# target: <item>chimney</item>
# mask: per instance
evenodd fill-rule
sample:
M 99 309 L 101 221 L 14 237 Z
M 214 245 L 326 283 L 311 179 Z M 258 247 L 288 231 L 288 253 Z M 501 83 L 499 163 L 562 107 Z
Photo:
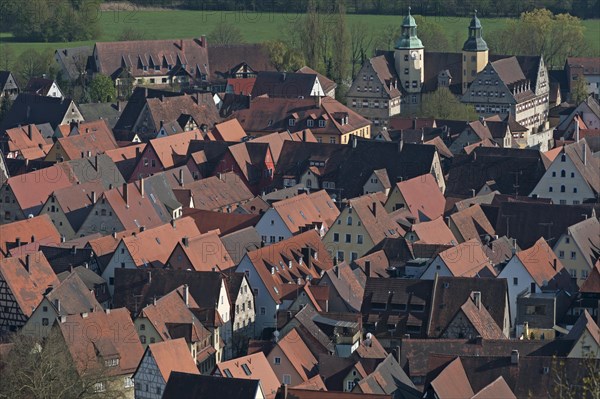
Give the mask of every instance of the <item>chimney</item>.
M 303 130 L 302 133 L 302 142 L 306 142 L 306 130 Z
M 60 314 L 61 310 L 61 304 L 60 299 L 55 299 L 54 301 L 54 305 L 58 313 Z
M 146 99 L 148 96 L 148 89 L 146 86 L 144 89 L 144 95 Z
M 95 170 L 98 171 L 98 154 L 96 154 L 94 158 L 94 160 L 93 165 Z
M 172 219 L 171 222 L 171 226 L 174 228 L 176 228 L 176 219 Z
M 31 141 L 32 139 L 32 124 L 29 124 L 28 127 L 28 137 Z
M 189 308 L 189 287 L 186 283 L 183 288 L 183 294 L 185 303 Z
M 282 399 L 288 399 L 288 388 L 287 384 L 282 384 L 281 389 L 282 395 Z
M 21 241 L 20 237 L 16 237 L 16 246 L 18 249 L 21 245 Z
M 417 130 L 415 129 L 417 129 L 417 119 L 419 118 L 415 117 L 413 119 L 413 129 Z
M 137 146 L 136 149 L 136 160 L 140 158 L 141 154 L 141 151 L 139 146 Z
M 61 244 L 62 243 L 66 242 L 66 237 L 63 235 L 61 235 L 60 240 Z
M 404 141 L 403 138 L 403 130 L 401 130 L 400 133 L 400 138 L 398 146 L 398 151 L 399 153 L 402 152 L 403 148 Z
M 184 49 L 184 43 L 183 39 L 180 39 L 179 43 L 179 47 L 182 52 Z
M 162 129 L 164 126 L 164 120 L 160 120 L 160 128 Z M 161 97 L 161 101 L 165 98 Z
M 370 277 L 371 271 L 371 262 L 370 260 L 366 260 L 365 263 L 365 273 L 367 278 Z
M 77 251 L 77 247 L 74 245 L 73 244 L 71 248 L 71 252 L 74 256 L 75 255 Z
M 472 297 L 474 302 L 478 309 L 481 309 L 481 292 L 477 291 L 475 291 L 472 293 Z
M 575 118 L 575 136 L 576 142 L 579 142 L 580 140 L 580 129 L 578 121 Z
M 148 282 L 146 283 L 150 284 L 152 280 L 152 276 L 151 271 L 148 271 Z
M 354 148 L 358 147 L 357 146 L 357 142 L 359 140 L 355 137 L 353 137 L 352 146 Z
M 27 254 L 25 257 L 25 268 L 28 273 L 30 270 L 30 254 Z
M 180 168 L 179 173 L 179 183 L 180 187 L 184 187 L 184 175 L 183 168 Z
M 121 100 L 117 100 L 116 104 L 116 108 L 118 112 L 122 112 L 122 105 L 120 101 Z
M 516 365 L 520 364 L 519 363 L 519 351 L 517 350 L 512 350 L 511 355 L 511 364 Z
M 374 217 L 377 217 L 377 205 L 376 207 L 377 203 L 375 202 L 373 202 L 372 205 L 372 212 Z
M 536 292 L 536 284 L 535 282 L 531 282 L 530 287 L 530 293 L 533 294 Z
M 556 272 L 557 268 L 557 260 L 555 257 L 553 260 L 553 268 Z
M 128 195 L 128 187 L 127 183 L 123 183 L 122 188 L 122 193 L 123 199 L 126 205 L 126 208 L 129 208 Z
M 141 179 L 140 177 L 140 193 L 142 198 L 144 198 L 145 194 L 145 184 L 144 180 L 146 180 L 142 177 Z
M 189 247 L 189 238 L 186 236 L 182 238 L 182 243 L 184 247 Z
M 112 236 L 115 240 L 117 236 L 117 235 L 116 231 L 115 230 L 112 234 Z
M 95 191 L 92 191 L 91 194 L 91 200 L 92 204 L 96 204 L 97 199 L 97 195 Z
M 335 265 L 335 270 L 336 276 L 339 280 L 340 278 L 340 267 L 338 264 L 336 267 Z
M 587 165 L 587 155 L 586 146 L 584 142 L 582 150 L 583 154 L 582 153 L 583 164 L 586 165 Z
M 202 35 L 200 40 L 201 42 L 201 46 L 206 48 L 207 46 L 207 39 L 205 35 Z

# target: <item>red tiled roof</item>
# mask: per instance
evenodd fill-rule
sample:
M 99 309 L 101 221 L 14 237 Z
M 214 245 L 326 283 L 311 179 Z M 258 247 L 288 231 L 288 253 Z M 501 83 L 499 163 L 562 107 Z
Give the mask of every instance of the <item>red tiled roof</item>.
M 563 268 L 562 264 L 556 256 L 543 237 L 542 237 L 531 247 L 525 250 L 518 252 L 516 256 L 534 280 L 538 286 L 542 286 L 553 279 Z
M 446 366 L 438 376 L 434 379 L 430 383 L 436 394 L 437 398 L 444 399 L 471 398 L 474 394 L 460 359 L 458 357 Z
M 434 244 L 455 245 L 457 241 L 453 234 L 445 223 L 443 217 L 440 216 L 436 219 L 429 221 L 419 223 L 412 225 L 412 230 L 418 235 L 418 242 L 429 244 Z
M 495 235 L 495 230 L 479 204 L 475 204 L 467 208 L 455 213 L 450 216 L 450 219 L 456 227 L 461 236 L 460 239 L 467 241 L 473 239 L 481 240 L 481 236 L 485 234 L 489 235 L 491 237 Z
M 498 378 L 475 394 L 471 399 L 500 399 L 498 398 L 507 399 L 516 399 L 516 397 L 502 376 L 498 377 Z
M 164 169 L 168 169 L 172 167 L 177 163 L 186 157 L 191 140 L 202 140 L 202 134 L 198 129 L 194 130 L 154 139 L 150 140 L 149 146 L 151 146 L 161 163 Z
M 77 369 L 80 374 L 92 372 L 95 365 L 103 368 L 105 360 L 119 359 L 118 365 L 108 369 L 108 375 L 128 375 L 134 372 L 143 355 L 144 351 L 137 334 L 129 334 L 125 340 L 121 334 L 115 334 L 115 326 L 119 327 L 119 331 L 130 331 L 135 332 L 135 327 L 131 319 L 129 311 L 125 308 L 124 308 L 73 315 L 68 315 L 64 321 L 58 324 Z M 94 331 L 93 335 L 89 331 Z
M 6 258 L 0 260 L 0 278 L 6 282 L 20 309 L 25 316 L 30 316 L 42 299 L 45 292 L 51 286 L 57 287 L 60 283 L 52 268 L 41 251 L 36 253 L 22 256 Z
M 60 145 L 62 151 L 67 155 L 68 159 L 76 159 L 90 156 L 89 152 L 91 152 L 91 156 L 118 148 L 116 141 L 112 132 L 105 120 L 97 120 L 99 121 L 85 122 L 80 124 L 78 128 L 78 134 L 72 134 L 67 137 L 59 138 L 55 146 Z
M 61 239 L 60 233 L 59 233 L 48 215 L 44 214 L 33 218 L 17 221 L 7 224 L 0 225 L 0 260 L 9 254 L 9 244 L 14 244 L 18 237 L 23 244 L 30 242 L 34 239 L 36 243 L 42 243 L 45 245 L 51 245 L 59 243 Z
M 350 200 L 349 203 L 352 208 L 371 238 L 374 244 L 377 244 L 387 237 L 397 238 L 404 234 L 404 231 L 387 212 L 383 204 L 385 200 L 385 194 L 381 192 L 364 195 Z
M 110 205 L 116 216 L 123 225 L 125 229 L 138 229 L 143 226 L 149 228 L 160 225 L 164 223 L 161 217 L 156 211 L 150 199 L 147 195 L 142 195 L 139 188 L 141 181 L 130 183 L 104 192 L 103 196 Z M 127 202 L 123 196 L 124 190 L 126 190 Z
M 496 273 L 480 242 L 474 239 L 472 239 L 442 252 L 438 255 L 444 262 L 454 277 L 474 277 L 482 273 L 487 274 L 491 274 L 491 276 L 496 276 Z
M 32 124 L 5 130 L 8 141 L 8 151 L 21 151 L 25 149 L 40 149 L 51 143 L 46 141 L 42 135 L 42 134 L 35 124 Z
M 255 197 L 254 196 L 236 173 L 230 172 L 192 182 L 186 185 L 184 189 L 173 189 L 174 193 L 177 194 L 186 191 L 190 193 L 194 204 L 194 208 L 208 210 L 219 210 L 222 208 L 239 203 L 243 203 Z
M 213 133 L 216 139 L 219 140 L 231 142 L 240 142 L 244 138 L 248 136 L 237 119 L 234 118 L 224 122 L 216 124 L 213 129 Z
M 324 189 L 307 195 L 306 193 L 273 203 L 273 208 L 279 215 L 289 230 L 293 233 L 298 233 L 302 227 L 309 225 L 323 223 L 327 229 L 334 223 L 340 212 Z
M 188 239 L 186 245 L 180 243 L 176 244 L 181 247 L 193 267 L 195 271 L 211 271 L 214 269 L 223 271 L 235 266 L 231 256 L 220 239 L 218 230 L 214 230 Z
M 591 293 L 600 293 L 600 260 L 598 260 L 590 273 L 587 278 L 583 283 L 580 288 L 580 292 Z
M 269 399 L 273 399 L 280 384 L 278 379 L 275 373 L 271 367 L 263 352 L 260 352 L 218 363 L 216 366 L 216 371 L 221 377 L 232 378 L 257 379 L 261 381 L 261 386 L 265 395 Z
M 227 92 L 231 91 L 233 94 L 240 95 L 248 95 L 252 92 L 254 85 L 256 81 L 256 78 L 228 78 L 226 85 L 226 90 Z
M 433 220 L 443 215 L 445 203 L 445 199 L 438 186 L 434 176 L 430 174 L 426 174 L 418 177 L 397 183 L 397 187 L 400 191 L 408 208 L 413 216 L 418 220 L 423 221 L 428 219 Z
M 277 342 L 277 345 L 292 365 L 304 382 L 308 381 L 314 374 L 315 369 L 318 364 L 318 360 L 313 355 L 300 336 L 296 328 L 293 328 L 290 332 Z
M 150 344 L 147 349 L 151 354 L 165 382 L 167 382 L 172 371 L 182 372 L 190 374 L 200 374 L 195 361 L 192 357 L 190 351 L 184 338 L 179 338 Z
M 484 339 L 502 339 L 506 338 L 500 328 L 484 306 L 480 303 L 479 308 L 477 305 L 470 296 L 461 307 L 463 313 L 473 326 L 479 335 Z

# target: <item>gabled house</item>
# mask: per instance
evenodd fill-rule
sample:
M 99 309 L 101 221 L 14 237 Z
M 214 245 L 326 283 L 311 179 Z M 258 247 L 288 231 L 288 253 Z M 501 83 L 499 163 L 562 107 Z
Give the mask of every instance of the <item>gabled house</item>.
M 0 259 L 0 332 L 15 332 L 25 325 L 37 306 L 41 302 L 48 287 L 57 286 L 61 284 L 42 252 Z
M 2 193 L 0 198 L 3 202 L 2 207 L 2 223 L 6 223 L 27 218 L 31 215 L 36 216 L 38 215 L 49 196 L 53 191 L 75 185 L 78 181 L 69 165 L 67 164 L 58 164 L 50 167 L 30 172 L 22 175 L 10 177 L 0 189 Z
M 216 365 L 213 375 L 225 378 L 254 379 L 260 381 L 261 388 L 265 395 L 265 399 L 274 399 L 280 384 L 279 380 L 272 367 L 269 363 L 263 352 L 259 352 L 236 358 L 232 360 L 222 362 Z
M 151 139 L 139 155 L 136 155 L 137 162 L 131 173 L 130 181 L 134 181 L 143 177 L 147 177 L 159 172 L 167 170 L 179 165 L 185 163 L 191 140 L 202 140 L 202 135 L 199 129 L 196 129 L 169 136 L 159 138 Z
M 73 128 L 68 136 L 64 137 L 59 137 L 49 151 L 45 159 L 46 161 L 61 162 L 79 158 L 90 158 L 104 152 L 118 148 L 117 143 L 110 128 L 104 120 L 80 123 L 79 126 Z
M 596 202 L 600 194 L 600 161 L 593 154 L 585 139 L 577 142 L 563 146 L 561 151 L 550 165 L 530 195 L 531 197 L 550 198 L 556 204 L 581 204 L 587 202 Z
M 0 99 L 8 98 L 10 100 L 14 100 L 18 95 L 20 90 L 16 81 L 14 77 L 10 71 L 0 71 Z
M 435 275 L 457 277 L 495 277 L 497 274 L 490 259 L 487 256 L 482 244 L 477 239 L 472 239 L 439 253 L 422 274 L 420 278 L 430 280 L 434 279 Z
M 125 230 L 155 227 L 168 222 L 171 218 L 171 213 L 151 195 L 147 195 L 144 189 L 144 180 L 140 179 L 137 183 L 123 183 L 121 187 L 116 187 L 108 190 L 101 194 L 77 233 L 81 236 L 91 235 L 98 232 L 105 235 Z
M 271 244 L 291 237 L 296 234 L 312 229 L 317 231 L 322 238 L 334 223 L 340 212 L 325 190 L 321 190 L 313 193 L 308 194 L 304 193 L 294 197 L 275 202 L 263 215 L 255 227 L 260 235 L 263 242 Z
M 191 218 L 183 218 L 172 223 L 159 224 L 129 236 L 123 237 L 115 249 L 113 255 L 103 271 L 102 277 L 108 281 L 111 294 L 114 292 L 115 278 L 115 270 L 127 268 L 162 268 L 166 266 L 175 246 L 186 237 L 193 237 L 200 234 L 194 222 Z
M 38 127 L 32 123 L 26 126 L 17 127 L 5 130 L 5 136 L 2 138 L 3 150 L 7 158 L 37 159 L 44 158 L 52 146 L 51 140 L 44 137 Z
M 0 130 L 31 124 L 40 124 L 49 123 L 54 130 L 60 125 L 80 122 L 84 120 L 78 108 L 72 99 L 66 98 L 44 97 L 26 93 L 21 93 L 15 100 L 9 112 L 0 125 Z
M 311 74 L 307 73 L 278 72 L 260 71 L 257 75 L 251 94 L 252 98 L 266 95 L 271 98 L 286 98 L 299 99 L 321 97 L 325 96 L 324 90 L 316 73 Z
M 600 106 L 597 99 L 590 96 L 586 100 L 579 104 L 574 109 L 570 109 L 571 112 L 565 115 L 561 115 L 560 122 L 556 128 L 557 132 L 564 132 L 563 135 L 571 135 L 580 123 L 584 125 L 584 128 L 592 129 L 596 129 L 600 128 Z
M 22 92 L 26 93 L 33 94 L 40 96 L 52 97 L 64 99 L 64 95 L 56 81 L 52 79 L 48 79 L 44 77 L 45 78 L 30 78 Z
M 308 66 L 301 67 L 296 73 L 308 74 L 311 75 L 316 75 L 322 88 L 325 96 L 333 98 L 337 97 L 335 95 L 337 87 L 337 83 L 329 79 L 325 76 L 319 73 Z
M 407 232 L 404 236 L 405 240 L 411 243 L 435 244 L 448 245 L 457 245 L 457 239 L 451 230 L 445 223 L 443 217 L 440 216 L 434 220 L 413 224 L 410 231 Z
M 316 231 L 311 230 L 271 245 L 247 253 L 236 268 L 236 272 L 246 273 L 254 293 L 256 306 L 255 334 L 260 335 L 264 329 L 270 330 L 276 327 L 276 317 L 277 311 L 285 309 L 286 305 L 282 299 L 284 295 L 301 287 L 305 281 L 320 277 L 321 273 L 333 267 L 333 261 Z
M 489 241 L 495 236 L 495 230 L 479 204 L 475 204 L 450 215 L 448 219 L 448 226 L 456 238 L 459 243 L 474 239 L 480 242 Z
M 67 240 L 74 239 L 82 224 L 105 189 L 100 182 L 88 182 L 67 187 L 52 192 L 38 214 L 47 214 L 50 218 L 62 236 Z
M 481 301 L 481 292 L 474 291 L 464 303 L 451 321 L 441 335 L 442 338 L 450 338 L 481 337 L 484 339 L 503 339 L 507 338 L 503 333 L 502 329 L 496 323 Z
M 129 313 L 125 308 L 119 309 L 109 309 L 105 311 L 87 312 L 75 315 L 69 315 L 62 317 L 55 327 L 60 333 L 71 357 L 76 371 L 81 375 L 94 372 L 98 367 L 103 378 L 94 387 L 95 392 L 101 393 L 107 389 L 109 384 L 118 389 L 127 398 L 134 398 L 134 392 L 133 374 L 143 355 L 143 348 L 136 334 L 132 334 L 135 329 Z M 127 335 L 127 339 L 123 339 L 123 335 Z M 90 334 L 92 330 L 98 333 Z
M 171 372 L 179 372 L 191 374 L 200 374 L 197 367 L 194 359 L 189 351 L 184 337 L 175 339 L 154 343 L 147 346 L 143 356 L 133 376 L 135 387 L 135 399 L 153 399 L 158 395 L 162 395 Z
M 228 212 L 233 212 L 238 207 L 254 198 L 254 196 L 236 173 L 229 172 L 195 181 L 173 190 L 178 201 L 185 207 L 215 211 Z
M 229 171 L 236 173 L 240 178 L 244 180 L 244 184 L 256 195 L 260 194 L 266 188 L 270 186 L 273 180 L 275 165 L 270 147 L 268 143 L 264 143 L 252 141 L 232 145 L 228 147 L 227 151 L 215 169 L 214 174 L 225 173 Z
M 407 209 L 417 222 L 430 221 L 442 216 L 444 212 L 445 200 L 443 193 L 442 193 L 434 175 L 430 174 L 424 174 L 424 175 L 398 182 L 391 191 L 385 203 L 385 209 L 389 212 L 391 212 L 403 209 Z
M 214 230 L 206 233 L 190 237 L 185 236 L 176 244 L 166 263 L 167 266 L 176 270 L 216 271 L 223 271 L 232 268 L 235 264 L 219 237 L 218 230 Z
M 43 298 L 32 313 L 27 322 L 23 328 L 23 332 L 38 339 L 45 339 L 49 334 L 51 329 L 58 320 L 60 322 L 61 317 L 68 315 L 76 315 L 87 312 L 101 311 L 104 309 L 96 299 L 93 292 L 89 290 L 85 283 L 80 278 L 77 273 L 71 273 L 57 285 L 48 287 L 50 291 L 43 294 Z
M 392 354 L 389 354 L 382 362 L 378 364 L 374 371 L 362 379 L 358 381 L 352 391 L 357 393 L 366 394 L 393 395 L 393 397 L 398 397 L 410 399 L 415 399 L 420 397 L 420 393 L 411 381 L 408 376 L 400 366 Z
M 574 343 L 567 357 L 584 358 L 588 356 L 598 359 L 600 358 L 600 329 L 597 324 L 585 309 L 564 339 L 572 339 Z
M 345 261 L 350 262 L 361 257 L 387 237 L 401 237 L 405 232 L 384 207 L 385 195 L 381 193 L 369 194 L 349 200 L 347 205 L 342 210 L 323 238 L 324 245 L 335 249 L 334 255 L 339 262 Z
M 577 279 L 578 285 L 581 285 L 591 273 L 596 263 L 600 257 L 600 223 L 597 218 L 592 217 L 568 227 L 566 232 L 559 237 L 553 248 L 555 254 L 561 261 L 568 270 L 572 278 Z
M 317 368 L 318 362 L 304 342 L 298 331 L 294 328 L 288 334 L 277 340 L 274 347 L 267 356 L 267 359 L 281 383 L 286 385 L 295 386 L 306 382 L 317 374 Z
M 517 296 L 521 293 L 528 290 L 532 292 L 556 289 L 563 289 L 569 292 L 572 291 L 570 275 L 544 239 L 540 238 L 534 245 L 527 249 L 516 253 L 506 265 L 497 277 L 506 279 L 508 283 L 508 291 L 509 297 L 511 319 L 513 326 L 517 315 Z
M 237 119 L 232 119 L 215 124 L 214 128 L 211 130 L 215 140 L 218 140 L 230 142 L 241 142 L 247 140 L 248 138 L 247 134 Z
M 361 305 L 364 293 L 364 280 L 355 274 L 348 262 L 341 262 L 325 272 L 319 281 L 319 285 L 323 285 L 329 287 L 329 294 L 328 309 L 332 312 L 360 312 Z

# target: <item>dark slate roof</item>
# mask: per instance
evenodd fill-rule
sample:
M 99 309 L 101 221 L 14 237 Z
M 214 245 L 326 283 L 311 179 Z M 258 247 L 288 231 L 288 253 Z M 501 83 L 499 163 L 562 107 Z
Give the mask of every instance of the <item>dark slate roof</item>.
M 0 90 L 4 89 L 5 86 L 11 74 L 11 72 L 9 71 L 0 71 Z
M 212 83 L 219 82 L 223 82 L 228 78 L 232 78 L 232 70 L 244 63 L 248 65 L 253 71 L 274 71 L 275 69 L 271 61 L 267 50 L 265 46 L 261 44 L 235 44 L 233 45 L 209 45 L 208 49 L 209 71 L 210 69 L 209 79 Z
M 162 399 L 188 399 L 211 398 L 244 399 L 255 399 L 257 392 L 260 388 L 260 381 L 256 380 L 233 378 L 226 378 L 182 373 L 173 371 L 171 374 L 165 388 Z
M 392 335 L 399 338 L 406 333 L 409 326 L 419 329 L 419 333 L 413 332 L 410 336 L 425 337 L 429 318 L 433 284 L 433 280 L 423 280 L 392 278 L 373 278 L 369 277 L 366 282 L 361 313 L 363 317 L 363 324 L 372 324 L 377 321 L 377 326 L 371 329 L 376 337 L 389 337 L 390 333 L 387 325 L 397 325 Z M 383 311 L 373 309 L 372 303 L 388 303 L 387 309 Z M 406 310 L 393 309 L 394 305 L 406 305 Z M 415 312 L 410 306 L 423 306 L 423 310 Z
M 54 162 L 39 160 L 29 160 L 9 158 L 4 159 L 6 165 L 9 177 L 15 176 L 28 173 L 37 170 L 46 168 L 52 166 Z
M 113 129 L 121 116 L 122 112 L 127 107 L 127 102 L 123 101 L 115 104 L 107 103 L 88 103 L 79 105 L 79 109 L 85 121 L 92 121 L 101 119 L 105 120 L 110 128 Z
M 529 202 L 502 202 L 499 207 L 495 225 L 495 230 L 497 235 L 516 239 L 518 244 L 522 248 L 530 248 L 539 238 L 544 237 L 551 247 L 561 235 L 566 232 L 568 227 L 582 221 L 586 217 L 592 217 L 594 210 L 594 205 L 563 205 Z M 596 215 L 600 208 L 597 204 Z
M 54 129 L 60 124 L 69 110 L 72 100 L 68 98 L 63 99 L 59 98 L 42 96 L 26 93 L 21 93 L 15 100 L 8 114 L 2 122 L 0 130 L 11 128 L 20 125 L 50 123 Z
M 28 82 L 26 86 L 23 90 L 24 92 L 31 93 L 39 95 L 46 95 L 50 89 L 54 81 L 53 79 L 41 78 L 31 78 Z
M 559 356 L 567 356 L 574 341 L 568 340 L 528 340 L 504 339 L 500 340 L 456 339 L 401 339 L 400 348 L 400 364 L 408 373 L 412 377 L 425 375 L 428 370 L 428 357 L 422 354 L 445 354 L 451 356 L 495 356 L 502 357 L 511 355 L 512 350 L 518 350 L 521 356 L 542 356 L 546 357 Z
M 470 296 L 473 291 L 481 292 L 481 303 L 485 307 L 501 330 L 504 323 L 504 316 L 507 309 L 508 302 L 503 300 L 507 295 L 507 283 L 505 279 L 485 278 L 445 277 L 439 277 L 433 297 L 432 312 L 429 322 L 428 336 L 433 337 L 439 337 L 461 308 L 461 307 Z
M 39 249 L 45 256 L 56 275 L 57 274 L 70 270 L 73 268 L 90 264 L 93 257 L 93 250 L 86 248 L 66 248 L 40 245 Z
M 489 180 L 495 180 L 499 191 L 503 194 L 515 194 L 515 184 L 518 176 L 518 186 L 517 191 L 519 195 L 529 195 L 546 171 L 540 151 L 531 149 L 519 149 L 492 147 L 478 147 L 468 155 L 459 155 L 454 157 L 449 168 L 446 184 L 446 195 L 451 194 L 462 196 L 472 196 L 472 189 L 479 191 Z
M 234 263 L 238 264 L 247 252 L 259 249 L 261 245 L 261 238 L 255 227 L 248 227 L 221 237 L 222 242 L 230 255 Z
M 56 50 L 55 55 L 61 62 L 63 67 L 68 75 L 64 77 L 72 80 L 76 80 L 81 72 L 80 68 L 83 66 L 84 71 L 88 69 L 87 67 L 93 52 L 93 46 L 81 46 L 79 47 L 65 48 Z
M 273 72 L 265 71 L 258 73 L 252 92 L 252 97 L 257 97 L 263 95 L 267 95 L 270 97 L 297 98 L 307 98 L 311 97 L 311 93 L 317 76 L 314 74 L 279 72 Z
M 159 298 L 166 295 L 184 284 L 188 284 L 190 294 L 201 308 L 213 309 L 218 300 L 223 276 L 218 272 L 200 272 L 184 270 L 156 269 L 115 269 L 115 286 L 113 300 L 115 308 L 126 307 L 134 314 L 145 306 L 151 304 L 154 298 Z
M 421 398 L 421 394 L 416 388 L 408 376 L 391 353 L 384 360 L 376 367 L 375 371 L 358 383 L 363 391 L 381 394 L 394 394 L 394 398 L 413 399 Z
M 344 145 L 286 141 L 283 146 L 275 174 L 275 186 L 281 186 L 283 176 L 292 175 L 298 177 L 310 166 L 309 161 L 314 160 L 325 161 L 325 166 L 320 168 L 320 174 L 325 180 L 336 182 L 336 189 L 341 190 L 341 198 L 353 198 L 363 194 L 363 186 L 374 170 L 385 169 L 392 185 L 401 179 L 406 180 L 429 173 L 435 152 L 435 146 L 414 144 L 405 144 L 399 154 L 399 145 L 395 143 L 367 140 L 356 140 L 356 147 L 350 144 Z
M 100 181 L 106 190 L 117 187 L 126 182 L 117 167 L 110 157 L 105 154 L 99 154 L 89 158 L 80 158 L 71 160 L 66 162 L 69 165 L 77 179 L 80 183 L 96 181 Z
M 168 97 L 181 96 L 183 93 L 139 87 L 136 87 L 134 90 L 114 127 L 115 134 L 125 132 L 130 132 L 146 102 L 146 98 L 160 98 L 161 96 Z

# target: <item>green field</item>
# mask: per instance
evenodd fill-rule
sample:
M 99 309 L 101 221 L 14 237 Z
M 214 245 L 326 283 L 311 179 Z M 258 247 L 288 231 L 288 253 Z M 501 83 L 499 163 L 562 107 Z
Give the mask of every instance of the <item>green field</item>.
M 261 42 L 267 40 L 281 38 L 284 27 L 296 24 L 300 18 L 299 14 L 194 11 L 144 11 L 123 10 L 119 11 L 102 11 L 99 16 L 102 33 L 96 41 L 115 41 L 125 29 L 131 28 L 144 33 L 146 39 L 170 39 L 186 37 L 197 37 L 210 32 L 216 25 L 226 21 L 238 26 L 246 36 L 246 42 Z M 466 38 L 469 18 L 451 17 L 433 17 L 448 33 L 448 41 L 457 52 Z M 4 46 L 11 46 L 17 55 L 29 48 L 40 49 L 70 47 L 93 43 L 94 42 L 46 43 L 18 43 L 13 41 L 9 33 L 0 33 L 1 52 Z M 387 25 L 401 23 L 402 16 L 347 15 L 349 26 L 359 20 L 367 25 L 372 32 L 377 32 Z M 584 20 L 587 41 L 594 54 L 600 54 L 600 20 Z M 484 36 L 490 36 L 505 25 L 507 19 L 489 19 L 481 18 L 484 29 Z

